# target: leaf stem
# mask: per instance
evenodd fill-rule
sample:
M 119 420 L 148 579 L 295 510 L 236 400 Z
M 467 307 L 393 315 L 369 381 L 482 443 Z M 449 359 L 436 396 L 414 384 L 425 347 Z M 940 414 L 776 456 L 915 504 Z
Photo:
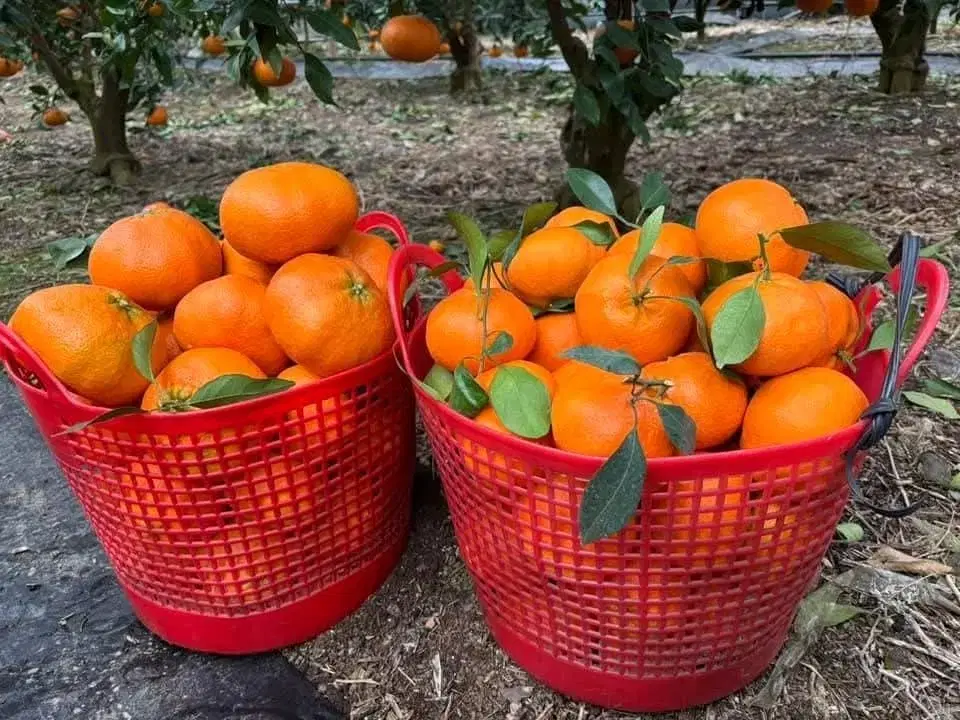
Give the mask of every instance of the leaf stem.
M 758 233 L 758 237 L 760 248 L 760 256 L 763 267 L 762 273 L 764 280 L 771 280 L 771 270 L 768 256 L 766 246 L 769 241 L 767 237 L 762 233 Z

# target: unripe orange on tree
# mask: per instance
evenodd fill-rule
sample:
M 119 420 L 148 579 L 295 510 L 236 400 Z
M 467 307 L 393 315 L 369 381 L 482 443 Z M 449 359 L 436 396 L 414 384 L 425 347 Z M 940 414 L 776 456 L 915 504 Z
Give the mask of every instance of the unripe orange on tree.
M 49 108 L 43 112 L 42 119 L 44 125 L 51 127 L 63 125 L 69 120 L 69 115 L 64 111 L 58 108 Z
M 348 179 L 336 170 L 321 165 L 301 162 L 287 162 L 249 170 L 238 177 L 225 189 L 220 206 L 220 221 L 224 237 L 236 251 L 248 258 L 269 264 L 280 264 L 305 253 L 328 251 L 346 239 L 358 218 L 359 200 L 356 191 Z
M 223 37 L 215 35 L 211 35 L 204 38 L 201 44 L 202 51 L 206 54 L 212 56 L 218 56 L 224 54 L 226 51 L 226 43 Z
M 621 66 L 631 65 L 639 53 L 635 48 L 615 46 L 614 53 Z M 636 28 L 635 20 L 628 20 L 622 19 L 617 21 L 617 25 L 628 32 L 633 32 Z M 600 37 L 608 32 L 605 24 L 599 27 L 595 36 Z
M 147 126 L 156 127 L 162 127 L 167 125 L 168 121 L 168 114 L 166 108 L 160 105 L 155 106 L 145 120 Z
M 385 52 L 393 59 L 410 62 L 424 62 L 434 57 L 439 53 L 442 39 L 439 29 L 431 20 L 419 15 L 401 15 L 392 18 L 385 23 L 380 33 L 380 41 Z
M 293 82 L 296 76 L 296 66 L 290 58 L 284 57 L 282 61 L 282 67 L 279 76 L 275 73 L 269 62 L 267 62 L 262 58 L 257 58 L 252 67 L 252 73 L 259 84 L 265 87 L 279 87 L 288 85 Z
M 847 14 L 853 17 L 870 17 L 877 9 L 879 4 L 879 0 L 844 0 L 844 6 Z

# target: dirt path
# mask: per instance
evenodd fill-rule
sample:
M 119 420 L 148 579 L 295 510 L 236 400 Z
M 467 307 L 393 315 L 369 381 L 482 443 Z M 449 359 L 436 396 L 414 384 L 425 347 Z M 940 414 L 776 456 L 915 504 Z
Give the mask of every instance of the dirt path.
M 138 187 L 116 190 L 87 175 L 88 130 L 79 120 L 56 132 L 39 129 L 24 108 L 30 76 L 4 83 L 0 125 L 16 138 L 0 148 L 0 248 L 0 310 L 4 318 L 27 290 L 83 272 L 56 273 L 43 255 L 43 243 L 66 236 L 98 233 L 111 221 L 156 199 L 183 204 L 196 195 L 216 201 L 227 181 L 250 166 L 287 159 L 311 159 L 340 167 L 361 187 L 366 207 L 394 211 L 408 223 L 418 241 L 453 238 L 443 213 L 454 208 L 476 215 L 488 229 L 516 224 L 524 205 L 549 197 L 563 167 L 557 141 L 569 88 L 565 75 L 490 76 L 486 102 L 469 105 L 452 104 L 441 79 L 410 83 L 347 81 L 337 84 L 343 110 L 319 106 L 300 83 L 265 107 L 213 77 L 197 77 L 169 98 L 172 127 L 157 133 L 137 131 L 132 143 L 147 169 Z M 839 217 L 864 226 L 888 243 L 908 228 L 933 241 L 951 241 L 960 223 L 956 201 L 960 162 L 955 141 L 960 131 L 956 83 L 938 79 L 926 97 L 890 100 L 871 93 L 866 80 L 771 81 L 742 78 L 691 79 L 687 92 L 654 123 L 652 146 L 633 148 L 630 173 L 662 169 L 674 192 L 673 215 L 688 216 L 709 189 L 735 176 L 765 175 L 789 186 L 815 219 Z M 436 718 L 611 719 L 622 715 L 579 706 L 544 690 L 504 658 L 485 629 L 430 470 L 424 470 L 415 531 L 401 569 L 363 610 L 329 634 L 289 653 L 318 685 L 351 706 L 357 718 Z M 748 705 L 764 681 L 711 707 L 676 715 L 683 718 L 948 718 L 960 705 L 959 672 L 946 658 L 960 656 L 960 620 L 947 610 L 853 594 L 844 597 L 867 613 L 825 634 L 789 676 L 780 700 L 766 714 Z M 919 526 L 848 512 L 867 531 L 863 542 L 834 544 L 823 566 L 829 578 L 869 558 L 882 544 L 959 567 L 952 532 L 957 493 L 946 489 L 960 459 L 957 425 L 917 409 L 905 409 L 888 441 L 873 452 L 865 470 L 869 492 L 877 501 L 924 500 Z M 938 349 L 919 370 L 921 376 L 960 376 L 959 310 L 950 309 L 935 340 Z M 956 282 L 959 251 L 950 243 L 941 252 Z M 442 701 L 434 698 L 435 657 L 443 670 Z

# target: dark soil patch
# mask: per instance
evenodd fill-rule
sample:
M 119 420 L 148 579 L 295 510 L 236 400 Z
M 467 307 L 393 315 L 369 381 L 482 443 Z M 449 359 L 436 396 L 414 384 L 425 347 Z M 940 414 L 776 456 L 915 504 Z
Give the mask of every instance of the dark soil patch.
M 132 144 L 147 169 L 137 187 L 117 190 L 88 175 L 89 132 L 79 121 L 57 131 L 40 130 L 25 109 L 29 76 L 5 82 L 2 125 L 16 140 L 0 147 L 4 189 L 0 193 L 0 312 L 5 318 L 26 291 L 82 272 L 57 275 L 43 255 L 43 243 L 66 236 L 94 234 L 119 217 L 161 198 L 181 205 L 195 195 L 216 200 L 229 180 L 251 166 L 287 159 L 310 159 L 338 166 L 359 185 L 367 209 L 386 209 L 403 217 L 419 241 L 453 238 L 443 214 L 453 208 L 476 215 L 487 228 L 513 226 L 525 205 L 550 196 L 564 170 L 558 143 L 570 79 L 549 74 L 518 77 L 490 76 L 486 102 L 458 105 L 447 97 L 445 80 L 410 83 L 338 83 L 342 111 L 318 105 L 300 83 L 267 108 L 215 78 L 194 78 L 169 99 L 172 127 L 157 133 L 137 131 Z M 868 79 L 775 82 L 698 79 L 653 125 L 653 144 L 633 148 L 630 174 L 662 169 L 674 192 L 673 215 L 688 216 L 710 189 L 736 176 L 763 175 L 788 185 L 815 219 L 842 218 L 867 228 L 887 244 L 908 228 L 933 241 L 953 240 L 960 218 L 956 201 L 960 162 L 955 141 L 960 131 L 955 85 L 938 84 L 922 98 L 887 99 L 871 92 Z M 623 715 L 573 704 L 537 685 L 495 646 L 481 618 L 435 478 L 424 471 L 412 542 L 399 570 L 369 604 L 330 633 L 288 653 L 319 685 L 342 700 L 356 718 L 615 718 Z M 747 705 L 765 680 L 713 706 L 676 715 L 683 718 L 946 718 L 960 706 L 954 657 L 960 656 L 960 627 L 949 611 L 853 595 L 846 598 L 869 613 L 825 633 L 791 674 L 778 703 L 768 712 Z M 957 425 L 908 407 L 887 442 L 874 450 L 865 471 L 871 496 L 882 502 L 923 499 L 922 525 L 882 520 L 852 509 L 849 516 L 867 530 L 864 542 L 834 545 L 823 569 L 831 577 L 871 556 L 879 545 L 889 544 L 909 554 L 956 563 L 951 536 L 957 495 L 944 487 L 960 461 Z M 960 370 L 957 308 L 950 308 L 936 336 L 937 355 L 919 373 L 942 377 Z M 940 252 L 956 281 L 959 254 L 950 243 Z M 925 450 L 940 458 L 939 475 L 917 461 Z M 442 672 L 439 697 L 433 682 L 438 662 Z

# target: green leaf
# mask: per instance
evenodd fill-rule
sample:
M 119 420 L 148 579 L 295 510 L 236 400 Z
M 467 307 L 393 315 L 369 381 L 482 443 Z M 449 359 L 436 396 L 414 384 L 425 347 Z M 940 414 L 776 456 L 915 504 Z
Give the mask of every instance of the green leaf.
M 567 180 L 573 193 L 585 207 L 613 216 L 617 214 L 616 202 L 612 191 L 604 179 L 593 171 L 583 168 L 569 168 L 566 174 Z
M 492 342 L 489 343 L 486 349 L 487 356 L 491 357 L 502 354 L 510 350 L 514 346 L 514 341 L 512 335 L 506 331 L 500 330 L 496 334 Z
M 673 21 L 667 18 L 654 17 L 647 16 L 644 21 L 647 26 L 664 35 L 673 38 L 680 38 L 682 34 L 681 31 Z
M 595 126 L 599 124 L 601 117 L 601 113 L 599 104 L 594 94 L 591 90 L 581 83 L 577 83 L 576 87 L 573 94 L 573 104 L 576 111 L 585 120 L 591 125 Z
M 693 17 L 681 15 L 676 15 L 672 19 L 677 28 L 683 33 L 697 32 L 704 27 L 703 23 L 696 21 Z
M 953 404 L 947 399 L 934 397 L 926 393 L 914 391 L 903 391 L 903 396 L 912 404 L 936 413 L 947 419 L 955 420 L 960 418 Z
M 639 51 L 642 50 L 637 32 L 628 30 L 619 26 L 617 22 L 613 20 L 608 20 L 605 24 L 605 34 L 616 47 L 621 48 L 627 48 Z
M 343 25 L 342 19 L 334 12 L 322 9 L 316 9 L 306 13 L 306 18 L 311 27 L 319 33 L 328 36 L 340 44 L 353 50 L 360 50 L 357 37 L 353 30 Z
M 725 282 L 735 277 L 752 272 L 754 269 L 751 263 L 747 262 L 737 262 L 727 263 L 710 258 L 704 258 L 707 268 L 708 280 L 705 293 L 709 294 L 709 292 Z
M 949 238 L 920 249 L 920 256 L 924 258 L 937 258 L 941 249 L 955 241 Z
M 595 245 L 602 247 L 609 247 L 618 239 L 609 223 L 589 220 L 583 220 L 573 227 L 584 235 Z
M 481 293 L 484 272 L 487 264 L 489 255 L 487 245 L 487 240 L 473 219 L 461 213 L 449 212 L 448 219 L 455 229 L 467 248 L 469 261 L 469 270 L 477 293 Z
M 707 353 L 710 353 L 712 345 L 707 328 L 705 319 L 702 312 L 702 308 L 700 304 L 695 298 L 683 296 L 674 296 L 669 298 L 682 303 L 688 307 L 694 315 L 696 324 L 697 333 L 701 344 Z
M 191 215 L 202 222 L 215 232 L 220 232 L 219 215 L 219 207 L 217 202 L 208 197 L 199 195 L 189 197 L 184 206 L 184 211 Z
M 475 417 L 487 406 L 489 399 L 486 392 L 476 381 L 462 363 L 455 368 L 453 375 L 453 384 L 449 399 L 449 404 L 455 411 L 468 417 Z
M 405 290 L 402 300 L 403 307 L 406 307 L 418 293 L 420 283 L 419 278 L 409 284 Z
M 500 261 L 503 257 L 505 251 L 511 244 L 514 240 L 517 233 L 512 230 L 506 229 L 497 231 L 491 235 L 488 244 L 488 250 L 489 256 L 492 261 Z
M 701 258 L 688 256 L 672 256 L 667 258 L 665 264 L 679 266 L 693 264 L 701 261 Z
M 643 263 L 650 254 L 660 234 L 665 207 L 661 206 L 653 210 L 643 223 L 639 242 L 628 269 L 628 277 L 633 281 Z
M 524 438 L 536 439 L 546 436 L 550 429 L 550 399 L 547 389 L 540 380 L 524 368 L 518 367 L 502 366 L 497 369 L 491 386 L 490 401 L 499 419 L 508 430 Z
M 876 326 L 871 336 L 870 341 L 864 353 L 876 350 L 892 350 L 895 338 L 895 323 L 891 320 L 887 320 Z M 908 311 L 907 317 L 904 326 L 904 337 L 909 336 L 913 331 L 919 319 L 919 317 L 916 307 L 911 305 Z
M 631 522 L 635 516 L 641 499 L 646 470 L 646 460 L 634 426 L 627 434 L 620 446 L 606 461 L 587 486 L 580 507 L 579 521 L 581 543 L 587 544 L 619 532 Z
M 541 202 L 528 206 L 524 212 L 521 227 L 521 231 L 524 237 L 543 226 L 555 212 L 557 207 L 557 202 Z
M 639 373 L 641 368 L 634 358 L 626 353 L 595 346 L 581 345 L 567 350 L 561 353 L 561 357 L 585 363 L 614 374 L 625 375 L 635 375 Z
M 449 398 L 453 387 L 453 374 L 441 365 L 435 364 L 430 370 L 424 378 L 422 384 L 431 390 L 438 400 L 445 401 Z
M 648 13 L 670 13 L 670 5 L 668 0 L 642 0 L 641 4 L 644 10 Z
M 132 341 L 132 347 L 133 361 L 136 369 L 144 378 L 151 382 L 156 379 L 152 367 L 152 352 L 154 340 L 158 329 L 158 322 L 153 320 L 136 333 Z
M 842 523 L 838 525 L 836 529 L 838 534 L 845 540 L 849 542 L 859 542 L 863 540 L 864 536 L 864 530 L 859 524 L 850 522 L 852 523 Z
M 658 206 L 665 206 L 669 205 L 671 198 L 671 194 L 663 179 L 663 173 L 658 171 L 648 173 L 644 176 L 639 189 L 639 195 L 643 211 L 649 210 Z
M 781 230 L 780 234 L 787 243 L 796 248 L 816 253 L 833 262 L 861 269 L 888 273 L 891 269 L 884 251 L 867 233 L 851 225 L 836 221 L 825 221 Z
M 673 446 L 682 454 L 688 455 L 693 453 L 695 449 L 696 433 L 696 427 L 694 422 L 680 406 L 656 402 L 655 404 L 662 424 Z
M 938 378 L 932 379 L 925 379 L 922 384 L 923 391 L 934 397 L 955 400 L 960 400 L 960 386 Z
M 238 374 L 229 374 L 217 378 L 201 386 L 184 405 L 194 408 L 214 408 L 266 395 L 278 393 L 294 386 L 294 382 L 272 378 L 253 378 Z
M 436 278 L 450 271 L 459 269 L 461 265 L 458 261 L 450 260 L 441 263 L 435 267 L 429 269 L 426 273 L 426 277 Z
M 322 102 L 329 105 L 336 105 L 333 95 L 333 77 L 329 70 L 319 57 L 309 53 L 304 55 L 305 67 L 305 75 L 307 82 L 318 99 Z
M 46 244 L 46 250 L 55 267 L 59 271 L 68 267 L 71 263 L 83 259 L 96 240 L 96 236 L 92 235 L 84 237 L 74 236 L 63 238 Z
M 140 407 L 130 406 L 126 406 L 112 409 L 92 419 L 73 424 L 54 434 L 53 437 L 57 437 L 68 434 L 79 432 L 94 424 L 101 424 L 118 417 L 145 413 Z
M 732 295 L 722 306 L 714 319 L 711 331 L 711 343 L 717 368 L 742 362 L 751 356 L 759 344 L 765 324 L 765 313 L 759 293 L 753 285 Z

